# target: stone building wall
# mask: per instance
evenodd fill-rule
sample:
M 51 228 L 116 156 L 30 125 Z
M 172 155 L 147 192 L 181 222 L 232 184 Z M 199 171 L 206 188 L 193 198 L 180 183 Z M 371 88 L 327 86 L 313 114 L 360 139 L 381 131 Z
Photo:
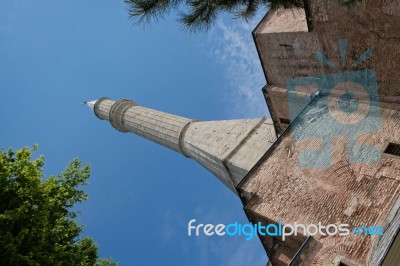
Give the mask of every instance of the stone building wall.
M 240 194 L 245 204 L 244 209 L 250 220 L 256 223 L 260 221 L 266 224 L 282 222 L 284 224 L 300 223 L 305 224 L 350 224 L 351 228 L 363 225 L 379 225 L 384 227 L 386 236 L 393 240 L 396 230 L 389 237 L 388 227 L 399 221 L 393 217 L 393 213 L 397 213 L 399 207 L 395 202 L 399 200 L 400 184 L 400 158 L 383 155 L 375 162 L 369 162 L 377 153 L 367 152 L 363 149 L 357 149 L 356 146 L 375 147 L 378 151 L 382 150 L 387 142 L 400 142 L 400 111 L 398 105 L 392 105 L 391 108 L 375 106 L 381 115 L 367 115 L 363 120 L 367 125 L 376 124 L 381 125 L 380 129 L 373 132 L 365 132 L 358 137 L 356 142 L 350 142 L 339 129 L 335 134 L 335 129 L 332 125 L 330 116 L 340 116 L 344 114 L 338 109 L 333 109 L 327 114 L 325 107 L 320 104 L 324 97 L 317 97 L 291 126 L 290 131 L 286 131 L 262 160 L 249 174 L 239 187 Z M 370 263 L 372 254 L 379 238 L 352 235 L 344 237 L 326 237 L 316 236 L 311 238 L 307 248 L 301 252 L 297 265 L 331 265 L 336 257 L 344 258 L 356 265 L 378 265 Z M 288 238 L 284 241 L 278 237 L 262 237 L 262 242 L 273 265 L 288 265 L 308 238 L 304 234 Z M 332 153 L 320 154 L 312 160 L 332 161 L 326 167 L 314 168 L 306 168 L 300 165 L 301 154 L 305 151 L 322 151 L 324 141 L 332 143 Z M 361 162 L 350 162 L 349 151 L 355 151 L 354 158 Z M 315 139 L 301 140 L 300 135 L 315 136 Z M 324 140 L 324 135 L 330 138 Z
M 395 0 L 362 0 L 360 4 L 347 9 L 338 5 L 334 0 L 307 0 L 305 9 L 285 10 L 269 13 L 254 31 L 253 35 L 268 84 L 263 91 L 278 134 L 280 134 L 286 129 L 291 118 L 288 114 L 288 101 L 285 97 L 287 80 L 298 77 L 312 76 L 367 69 L 373 69 L 377 74 L 379 93 L 382 101 L 400 103 L 400 79 L 398 74 L 400 70 L 400 2 Z M 337 67 L 334 68 L 317 60 L 315 56 L 317 52 L 321 52 Z M 339 39 L 345 39 L 348 43 L 344 61 L 342 61 L 341 54 L 338 43 Z M 368 49 L 372 52 L 371 56 L 356 66 L 353 66 Z

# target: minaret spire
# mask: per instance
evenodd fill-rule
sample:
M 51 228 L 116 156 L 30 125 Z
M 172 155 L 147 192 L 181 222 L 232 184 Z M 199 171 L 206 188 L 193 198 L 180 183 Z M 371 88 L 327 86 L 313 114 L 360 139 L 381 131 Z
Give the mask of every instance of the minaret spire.
M 94 108 L 94 106 L 96 102 L 96 100 L 93 101 L 91 101 L 87 102 L 89 101 L 84 101 L 83 104 L 87 105 L 92 111 Z
M 114 128 L 122 132 L 130 132 L 148 139 L 182 154 L 195 160 L 211 172 L 230 189 L 237 194 L 236 186 L 253 166 L 265 153 L 274 142 L 276 138 L 272 121 L 266 118 L 219 121 L 198 121 L 142 107 L 130 100 L 120 100 L 116 101 L 103 97 L 98 100 L 84 103 L 90 107 L 98 118 L 102 120 L 108 120 Z

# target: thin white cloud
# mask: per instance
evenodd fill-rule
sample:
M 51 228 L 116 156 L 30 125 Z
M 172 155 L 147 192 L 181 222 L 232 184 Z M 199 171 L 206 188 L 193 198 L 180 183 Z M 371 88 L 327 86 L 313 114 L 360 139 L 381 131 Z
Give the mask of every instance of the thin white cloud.
M 223 98 L 226 110 L 232 118 L 269 116 L 266 104 L 261 91 L 262 88 L 266 83 L 262 69 L 252 37 L 250 32 L 261 19 L 262 13 L 249 22 L 241 21 L 235 21 L 228 25 L 227 21 L 220 20 L 211 32 L 208 45 L 211 49 L 210 57 L 218 64 L 224 68 L 226 84 L 223 89 Z
M 178 234 L 178 232 L 179 228 L 183 228 L 185 227 L 185 223 L 180 213 L 174 212 L 174 211 L 170 209 L 166 209 L 164 212 L 162 219 L 163 223 L 162 238 L 161 238 L 164 243 L 167 244 L 173 240 Z

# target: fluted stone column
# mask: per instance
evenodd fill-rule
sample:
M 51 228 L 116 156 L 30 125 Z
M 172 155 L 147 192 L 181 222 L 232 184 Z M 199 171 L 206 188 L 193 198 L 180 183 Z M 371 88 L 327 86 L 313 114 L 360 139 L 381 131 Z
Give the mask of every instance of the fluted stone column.
M 122 100 L 114 101 L 105 97 L 93 102 L 84 102 L 92 108 L 97 117 L 102 120 L 108 120 L 114 128 L 122 132 L 130 132 L 148 139 L 182 154 L 195 160 L 212 173 L 231 190 L 236 193 L 236 186 L 265 153 L 276 139 L 272 121 L 266 118 L 219 121 L 209 121 L 201 122 L 142 107 L 130 100 Z

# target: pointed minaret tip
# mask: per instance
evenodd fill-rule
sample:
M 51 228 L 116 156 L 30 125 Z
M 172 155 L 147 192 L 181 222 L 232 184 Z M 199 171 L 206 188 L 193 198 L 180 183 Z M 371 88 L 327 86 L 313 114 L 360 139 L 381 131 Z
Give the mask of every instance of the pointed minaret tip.
M 98 101 L 96 100 L 92 100 L 94 101 L 83 101 L 82 105 L 83 104 L 87 105 L 92 111 L 93 111 L 95 103 Z

